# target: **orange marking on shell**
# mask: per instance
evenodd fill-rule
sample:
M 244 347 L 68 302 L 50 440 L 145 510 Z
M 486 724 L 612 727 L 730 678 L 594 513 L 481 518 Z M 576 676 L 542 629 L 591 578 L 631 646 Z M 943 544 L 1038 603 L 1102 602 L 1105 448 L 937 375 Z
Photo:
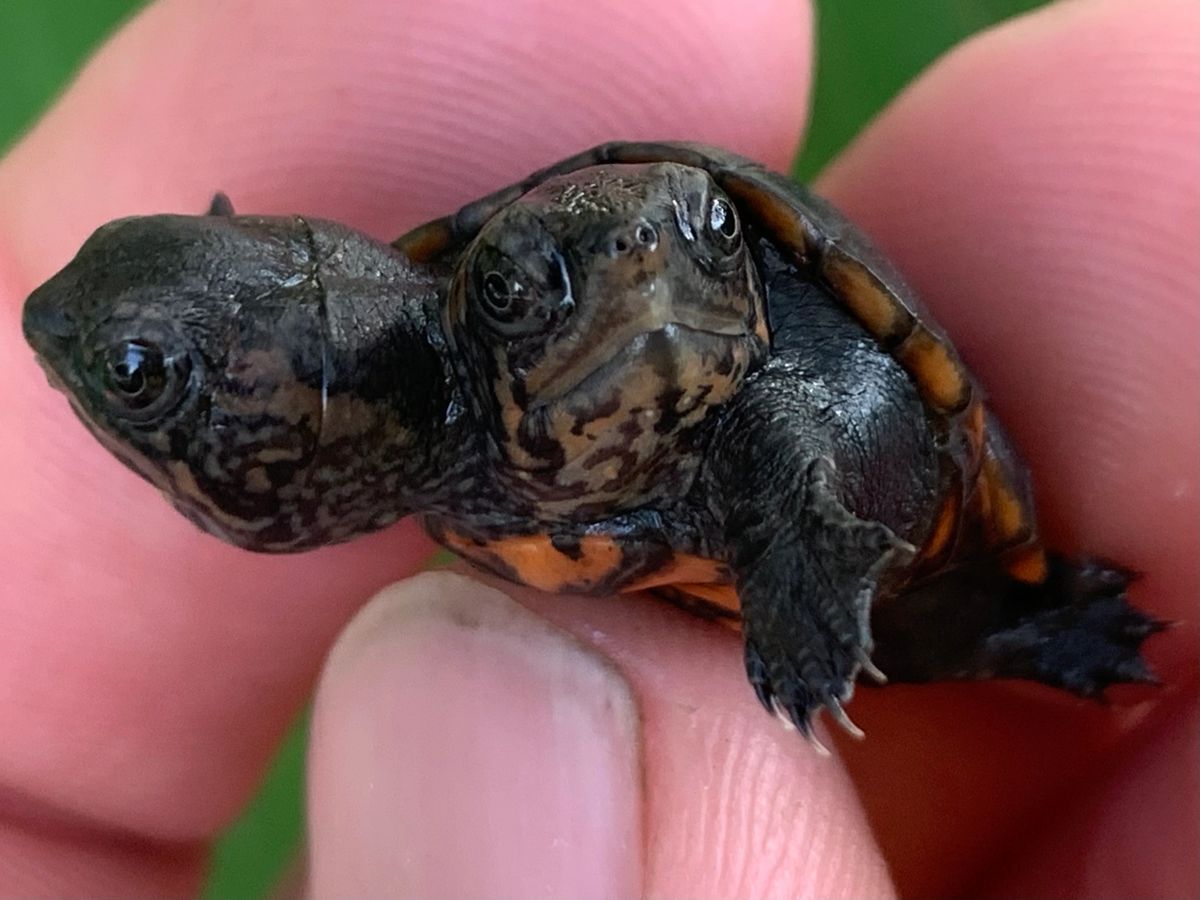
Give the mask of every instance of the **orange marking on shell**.
M 701 585 L 728 584 L 730 576 L 724 565 L 712 559 L 686 554 L 678 554 L 665 566 L 623 587 L 622 591 L 639 591 L 666 585 L 676 586 L 683 590 L 684 586 Z M 688 589 L 687 593 L 697 593 Z
M 470 559 L 475 559 L 480 557 L 484 547 L 475 543 L 456 532 L 448 530 L 439 535 L 439 540 L 450 550 Z
M 418 263 L 427 262 L 439 255 L 449 246 L 453 235 L 449 219 L 443 218 L 426 224 L 402 236 L 393 242 L 392 246 L 413 261 Z
M 966 420 L 966 431 L 971 449 L 973 459 L 978 459 L 984 446 L 986 423 L 986 413 L 983 403 L 977 398 L 973 403 Z
M 921 552 L 921 556 L 925 559 L 934 559 L 940 556 L 946 549 L 955 534 L 960 515 L 960 508 L 961 498 L 960 494 L 956 489 L 943 505 L 939 513 L 930 537 Z
M 669 587 L 678 593 L 698 599 L 735 615 L 738 619 L 719 618 L 720 623 L 740 631 L 740 600 L 731 582 L 731 575 L 726 565 L 713 559 L 687 554 L 678 554 L 664 567 L 622 588 L 623 592 L 641 591 L 658 587 Z
M 1003 485 L 996 485 L 993 494 L 993 521 L 999 535 L 1005 538 L 1015 538 L 1023 531 L 1024 519 L 1022 508 L 1017 498 Z
M 989 526 L 989 535 L 995 544 L 1011 544 L 1030 533 L 1029 525 L 1022 502 L 1010 488 L 995 459 L 990 457 L 984 461 L 981 477 L 987 497 L 986 510 L 986 521 Z
M 692 583 L 683 583 L 675 585 L 676 589 L 683 593 L 697 597 L 736 615 L 740 616 L 740 600 L 732 584 Z
M 991 489 L 985 473 L 981 469 L 978 486 L 972 497 L 972 511 L 977 514 L 978 522 L 991 523 Z
M 531 535 L 505 537 L 480 545 L 449 532 L 443 539 L 453 549 L 466 557 L 486 563 L 489 557 L 506 565 L 521 583 L 548 592 L 557 592 L 598 583 L 613 573 L 623 560 L 623 551 L 610 537 L 587 535 L 579 542 L 579 558 L 574 558 L 555 547 L 548 535 Z
M 946 343 L 938 338 L 922 326 L 918 325 L 895 352 L 896 357 L 914 378 L 926 402 L 942 413 L 954 413 L 963 409 L 971 399 L 970 383 L 963 368 Z
M 894 297 L 869 270 L 856 260 L 831 252 L 824 260 L 822 275 L 858 319 L 874 337 L 883 341 L 900 336 L 906 326 L 903 311 Z
M 1014 579 L 1031 584 L 1039 584 L 1046 580 L 1048 572 L 1048 564 L 1044 550 L 1040 547 L 1034 547 L 1007 561 L 1006 566 L 1007 571 Z
M 800 263 L 809 258 L 817 242 L 817 233 L 806 217 L 799 215 L 791 204 L 783 201 L 771 191 L 766 190 L 759 179 L 734 171 L 727 171 L 719 177 L 720 186 L 737 202 L 740 209 L 752 211 L 749 217 L 784 247 L 794 250 Z
M 584 536 L 579 543 L 579 558 L 573 558 L 555 547 L 547 535 L 530 535 L 506 537 L 480 544 L 455 532 L 447 531 L 440 538 L 452 551 L 485 565 L 502 562 L 520 582 L 542 591 L 555 592 L 596 584 L 615 574 L 623 559 L 623 551 L 611 538 L 599 535 Z M 648 575 L 622 586 L 619 591 L 626 593 L 668 586 L 682 594 L 689 595 L 740 617 L 740 602 L 726 566 L 715 560 L 688 554 L 679 554 L 667 565 Z M 723 623 L 736 630 L 741 627 L 737 620 L 720 619 Z

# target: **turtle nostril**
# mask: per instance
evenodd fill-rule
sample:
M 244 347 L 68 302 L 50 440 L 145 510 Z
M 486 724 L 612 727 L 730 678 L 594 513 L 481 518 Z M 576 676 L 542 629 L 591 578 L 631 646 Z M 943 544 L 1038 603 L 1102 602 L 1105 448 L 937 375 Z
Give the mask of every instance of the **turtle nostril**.
M 609 246 L 609 255 L 614 256 L 621 256 L 637 250 L 652 251 L 658 246 L 658 232 L 652 225 L 644 221 L 640 221 L 631 228 L 623 228 L 610 239 Z

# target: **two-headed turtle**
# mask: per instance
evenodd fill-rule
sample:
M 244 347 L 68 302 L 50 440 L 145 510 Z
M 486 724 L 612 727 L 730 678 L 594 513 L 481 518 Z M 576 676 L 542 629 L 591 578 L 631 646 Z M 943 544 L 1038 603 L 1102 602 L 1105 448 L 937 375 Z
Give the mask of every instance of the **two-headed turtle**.
M 1039 541 L 1028 477 L 952 345 L 889 263 L 836 211 L 787 178 L 723 151 L 685 144 L 615 143 L 570 158 L 386 245 L 330 221 L 236 215 L 220 196 L 207 216 L 152 216 L 120 220 L 99 228 L 69 265 L 27 300 L 23 328 L 45 367 L 95 436 L 200 527 L 242 548 L 289 552 L 351 538 L 417 512 L 437 539 L 490 572 L 549 591 L 598 593 L 651 589 L 697 610 L 741 621 L 748 677 L 762 703 L 809 734 L 811 715 L 822 706 L 853 730 L 843 710 L 859 671 L 897 681 L 993 677 L 1030 679 L 1090 696 L 1114 682 L 1151 679 L 1138 647 L 1160 625 L 1126 603 L 1127 574 L 1114 567 L 1047 554 Z

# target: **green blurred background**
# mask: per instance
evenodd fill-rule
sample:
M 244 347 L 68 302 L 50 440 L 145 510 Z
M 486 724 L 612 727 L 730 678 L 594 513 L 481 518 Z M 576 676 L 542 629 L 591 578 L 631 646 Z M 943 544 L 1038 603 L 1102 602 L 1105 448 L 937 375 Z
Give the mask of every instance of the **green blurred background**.
M 802 177 L 811 177 L 857 133 L 867 121 L 925 66 L 962 38 L 999 21 L 1042 4 L 1046 0 L 817 0 L 818 18 L 817 76 L 809 138 L 795 170 Z M 143 5 L 145 0 L 0 0 L 0 150 L 8 147 L 51 101 L 95 46 L 124 19 Z M 303 716 L 288 736 L 252 805 L 217 845 L 206 895 L 217 899 L 266 896 L 291 859 L 303 832 L 303 768 L 306 720 Z

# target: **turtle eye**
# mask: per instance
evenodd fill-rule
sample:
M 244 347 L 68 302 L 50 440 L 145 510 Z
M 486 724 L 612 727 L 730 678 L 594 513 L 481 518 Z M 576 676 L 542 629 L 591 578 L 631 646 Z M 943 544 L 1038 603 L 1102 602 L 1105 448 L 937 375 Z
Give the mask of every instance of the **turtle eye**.
M 476 307 L 489 328 L 507 338 L 511 338 L 540 333 L 552 327 L 570 312 L 571 303 L 562 260 L 557 254 L 528 253 L 523 266 L 512 258 L 485 247 L 475 261 L 474 274 L 471 280 Z
M 741 236 L 740 225 L 736 210 L 730 202 L 721 197 L 714 197 L 710 205 L 707 220 L 708 231 L 718 246 L 727 252 L 732 252 L 737 249 L 740 244 Z
M 484 275 L 482 282 L 482 296 L 490 314 L 499 320 L 508 320 L 512 315 L 522 290 L 522 285 L 512 282 L 498 271 L 492 270 Z
M 180 396 L 188 379 L 189 363 L 186 356 L 167 356 L 158 345 L 143 340 L 126 340 L 113 345 L 103 354 L 101 378 L 105 396 L 111 408 L 122 417 L 139 421 L 149 420 L 169 410 Z

